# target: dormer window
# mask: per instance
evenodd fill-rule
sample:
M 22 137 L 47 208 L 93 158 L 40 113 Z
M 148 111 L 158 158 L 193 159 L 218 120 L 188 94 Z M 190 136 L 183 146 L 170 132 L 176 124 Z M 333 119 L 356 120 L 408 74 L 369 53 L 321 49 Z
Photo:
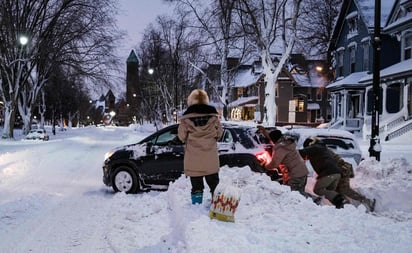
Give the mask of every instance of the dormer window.
M 347 37 L 350 38 L 355 36 L 358 35 L 358 12 L 356 11 L 351 13 L 346 16 L 346 20 L 348 25 L 348 33 Z

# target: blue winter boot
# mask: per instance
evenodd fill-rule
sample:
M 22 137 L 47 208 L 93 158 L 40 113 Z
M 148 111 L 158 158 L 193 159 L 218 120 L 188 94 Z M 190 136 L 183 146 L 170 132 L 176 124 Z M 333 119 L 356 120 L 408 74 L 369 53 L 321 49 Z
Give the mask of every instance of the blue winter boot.
M 191 194 L 192 203 L 193 205 L 196 204 L 201 204 L 203 199 L 203 192 L 196 192 Z

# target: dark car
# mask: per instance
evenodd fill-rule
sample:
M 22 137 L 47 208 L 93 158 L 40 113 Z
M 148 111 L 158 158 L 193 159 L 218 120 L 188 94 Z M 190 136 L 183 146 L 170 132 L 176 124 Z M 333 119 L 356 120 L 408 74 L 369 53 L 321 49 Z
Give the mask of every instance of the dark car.
M 120 191 L 128 193 L 136 193 L 140 191 L 153 190 L 166 190 L 169 184 L 180 177 L 183 173 L 184 144 L 177 137 L 178 124 L 163 128 L 137 143 L 119 147 L 114 150 L 107 153 L 105 159 L 103 166 L 103 181 L 105 185 L 112 187 L 114 191 Z M 261 144 L 256 140 L 259 138 L 256 128 L 229 124 L 223 124 L 223 132 L 222 136 L 218 141 L 218 149 L 220 164 L 221 166 L 238 167 L 249 166 L 254 172 L 264 173 L 265 171 L 259 164 L 256 156 L 268 156 L 269 145 Z

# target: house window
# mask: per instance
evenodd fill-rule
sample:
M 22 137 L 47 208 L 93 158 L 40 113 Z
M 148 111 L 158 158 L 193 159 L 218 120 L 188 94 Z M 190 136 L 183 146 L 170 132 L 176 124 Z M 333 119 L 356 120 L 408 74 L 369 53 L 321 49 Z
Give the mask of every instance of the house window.
M 300 100 L 296 98 L 295 99 L 295 104 L 296 106 L 295 111 L 298 112 L 304 112 L 304 104 L 305 104 L 304 100 Z
M 310 101 L 312 101 L 311 90 L 311 88 L 308 88 L 307 94 L 306 97 L 307 95 L 307 100 Z
M 355 71 L 356 55 L 356 47 L 352 46 L 354 47 L 350 47 L 350 73 L 354 73 Z
M 402 109 L 403 105 L 403 87 L 404 86 L 399 83 L 395 83 L 388 86 L 386 90 L 387 95 L 386 98 L 386 109 L 388 113 L 396 113 L 400 111 Z
M 404 50 L 403 48 L 404 56 L 404 60 L 407 60 L 412 58 L 412 33 L 407 33 L 404 38 Z
M 364 71 L 368 71 L 369 69 L 369 55 L 370 47 L 368 42 L 365 43 L 364 42 L 362 46 L 363 50 L 363 66 L 362 66 Z
M 321 101 L 322 99 L 322 89 L 317 89 L 316 94 L 316 99 L 317 101 Z
M 339 51 L 338 54 L 338 69 L 339 73 L 338 74 L 339 76 L 343 76 L 343 67 L 344 51 Z
M 238 88 L 237 91 L 237 98 L 239 98 L 243 96 L 243 92 L 244 92 L 243 88 Z
M 352 12 L 346 17 L 348 28 L 348 33 L 347 37 L 350 38 L 356 36 L 358 33 L 358 13 L 356 12 Z

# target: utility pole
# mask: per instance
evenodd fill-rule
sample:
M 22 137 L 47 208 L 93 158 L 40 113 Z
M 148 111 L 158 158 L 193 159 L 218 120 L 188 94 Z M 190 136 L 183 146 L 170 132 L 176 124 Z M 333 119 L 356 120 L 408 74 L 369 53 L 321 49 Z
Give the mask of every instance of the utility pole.
M 374 26 L 374 37 L 372 41 L 373 45 L 373 61 L 374 59 L 373 66 L 373 107 L 371 125 L 371 134 L 369 151 L 370 157 L 375 157 L 377 161 L 380 161 L 380 156 L 381 148 L 379 136 L 379 114 L 381 101 L 380 94 L 380 61 L 381 39 L 380 27 L 381 19 L 381 0 L 375 0 Z

